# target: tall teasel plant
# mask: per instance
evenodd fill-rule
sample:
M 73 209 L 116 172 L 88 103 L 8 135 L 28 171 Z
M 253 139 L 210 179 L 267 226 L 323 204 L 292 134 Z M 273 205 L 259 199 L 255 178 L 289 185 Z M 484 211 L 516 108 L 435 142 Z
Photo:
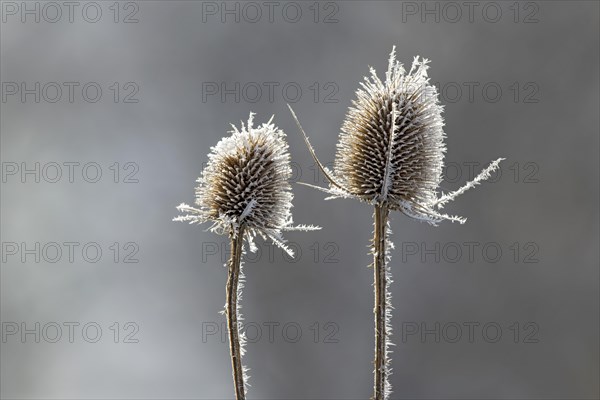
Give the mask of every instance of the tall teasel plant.
M 445 214 L 439 211 L 445 204 L 489 177 L 492 172 L 497 169 L 502 158 L 493 162 L 473 180 L 454 192 L 437 194 L 442 180 L 443 159 L 445 150 L 442 111 L 436 88 L 428 82 L 428 60 L 415 57 L 411 69 L 407 72 L 395 57 L 395 49 L 393 47 L 384 81 L 380 80 L 374 69 L 370 69 L 371 76 L 364 79 L 356 93 L 357 98 L 348 112 L 340 132 L 333 172 L 324 166 L 318 159 L 292 108 L 290 110 L 312 156 L 330 184 L 325 188 L 309 185 L 329 194 L 327 200 L 337 198 L 353 198 L 374 206 L 374 226 L 372 247 L 374 275 L 375 350 L 374 363 L 374 400 L 388 399 L 391 393 L 390 376 L 390 345 L 392 305 L 389 288 L 391 282 L 390 257 L 393 246 L 389 239 L 391 234 L 388 218 L 390 211 L 398 211 L 412 218 L 435 225 L 444 220 L 463 223 L 467 220 L 462 217 Z
M 256 236 L 271 240 L 291 256 L 293 252 L 286 244 L 281 231 L 299 230 L 304 231 L 321 229 L 311 225 L 293 226 L 291 210 L 293 197 L 289 180 L 291 176 L 290 158 L 284 132 L 273 125 L 272 119 L 257 128 L 253 127 L 253 114 L 251 112 L 246 126 L 241 122 L 241 130 L 232 125 L 231 136 L 223 138 L 210 151 L 208 164 L 197 181 L 195 207 L 182 203 L 177 208 L 182 214 L 173 220 L 199 224 L 206 222 L 212 223 L 209 230 L 221 234 L 228 234 L 231 244 L 231 254 L 227 265 L 228 269 L 225 311 L 227 321 L 234 387 L 237 400 L 245 399 L 248 378 L 246 369 L 242 364 L 245 341 L 244 333 L 240 331 L 240 324 L 243 319 L 240 313 L 242 292 L 244 281 L 242 257 L 245 251 L 244 240 L 252 252 L 256 251 L 254 240 Z

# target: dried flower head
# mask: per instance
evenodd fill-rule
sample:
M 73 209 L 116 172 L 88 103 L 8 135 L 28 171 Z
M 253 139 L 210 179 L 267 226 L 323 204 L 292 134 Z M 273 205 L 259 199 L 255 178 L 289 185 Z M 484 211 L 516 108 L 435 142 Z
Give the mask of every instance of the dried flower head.
M 314 230 L 318 227 L 304 225 L 294 226 L 291 212 L 293 195 L 289 181 L 291 175 L 290 158 L 284 132 L 272 124 L 272 119 L 258 127 L 253 127 L 253 113 L 250 114 L 246 127 L 242 121 L 239 131 L 233 124 L 231 136 L 223 138 L 217 145 L 211 148 L 208 164 L 197 181 L 195 208 L 183 203 L 176 208 L 180 211 L 188 214 L 176 217 L 174 221 L 187 221 L 191 223 L 213 222 L 209 230 L 222 234 L 237 232 L 241 224 L 244 224 L 244 234 L 253 249 L 253 239 L 257 234 L 269 239 L 292 255 L 291 249 L 287 248 L 280 232 L 288 230 Z
M 435 210 L 491 175 L 502 159 L 496 160 L 471 182 L 455 192 L 438 197 L 437 191 L 442 180 L 443 159 L 445 150 L 442 112 L 444 107 L 439 103 L 437 89 L 430 83 L 427 71 L 429 60 L 415 57 L 411 68 L 407 73 L 400 62 L 395 60 L 395 48 L 391 51 L 385 82 L 380 80 L 374 69 L 370 68 L 371 76 L 365 78 L 357 92 L 357 98 L 348 112 L 340 133 L 334 165 L 334 171 L 330 171 L 319 163 L 330 183 L 330 189 L 321 189 L 332 195 L 328 198 L 347 197 L 355 198 L 373 205 L 384 204 L 391 210 L 398 210 L 411 217 L 435 224 L 443 220 L 465 222 L 465 218 L 442 214 Z M 307 144 L 314 158 L 314 151 L 307 139 Z

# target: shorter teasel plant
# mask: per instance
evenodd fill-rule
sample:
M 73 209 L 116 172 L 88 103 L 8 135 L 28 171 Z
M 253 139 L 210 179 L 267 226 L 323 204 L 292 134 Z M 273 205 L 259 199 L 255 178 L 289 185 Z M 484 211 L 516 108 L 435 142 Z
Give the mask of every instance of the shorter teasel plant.
M 445 204 L 489 177 L 499 166 L 502 157 L 493 162 L 476 177 L 455 192 L 437 194 L 442 180 L 443 161 L 445 150 L 442 111 L 436 88 L 429 83 L 427 59 L 414 58 L 411 69 L 407 72 L 395 57 L 394 47 L 389 58 L 385 81 L 381 81 L 374 69 L 370 68 L 371 76 L 364 79 L 356 93 L 357 98 L 348 112 L 340 133 L 333 171 L 324 166 L 319 160 L 292 108 L 290 110 L 312 156 L 329 183 L 327 188 L 305 184 L 329 194 L 326 199 L 345 198 L 357 199 L 374 207 L 374 220 L 373 243 L 375 346 L 373 400 L 387 399 L 391 393 L 390 376 L 390 345 L 392 306 L 389 288 L 392 281 L 389 263 L 393 246 L 389 239 L 391 234 L 388 218 L 390 211 L 399 211 L 409 217 L 435 225 L 444 220 L 465 223 L 466 218 L 445 214 L 440 211 Z
M 220 234 L 228 234 L 231 244 L 231 251 L 228 263 L 228 277 L 226 287 L 226 302 L 224 311 L 227 321 L 234 387 L 237 400 L 245 399 L 248 378 L 247 369 L 241 364 L 244 353 L 245 337 L 238 328 L 242 319 L 240 312 L 244 279 L 242 258 L 246 242 L 251 251 L 256 251 L 254 240 L 256 236 L 271 240 L 293 257 L 293 252 L 286 244 L 281 232 L 294 230 L 307 231 L 321 229 L 311 225 L 293 226 L 291 210 L 293 197 L 289 180 L 291 176 L 290 156 L 284 132 L 272 124 L 272 119 L 258 127 L 253 126 L 254 113 L 250 113 L 246 126 L 241 122 L 241 130 L 232 125 L 231 136 L 223 138 L 210 151 L 208 164 L 197 181 L 195 207 L 182 203 L 176 208 L 184 214 L 173 219 L 193 224 L 212 223 L 208 230 Z

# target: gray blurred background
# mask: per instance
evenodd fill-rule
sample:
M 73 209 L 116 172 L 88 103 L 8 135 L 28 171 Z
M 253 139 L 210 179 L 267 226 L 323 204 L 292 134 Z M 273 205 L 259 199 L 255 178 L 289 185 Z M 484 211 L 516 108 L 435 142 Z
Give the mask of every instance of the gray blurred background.
M 394 317 L 393 399 L 597 399 L 599 395 L 599 3 L 590 1 L 476 2 L 472 7 L 458 3 L 368 1 L 251 3 L 174 1 L 75 2 L 70 17 L 66 4 L 2 2 L 1 38 L 2 265 L 1 270 L 1 396 L 7 399 L 232 399 L 233 393 L 228 347 L 222 330 L 226 275 L 227 240 L 200 227 L 171 222 L 179 202 L 193 203 L 193 189 L 211 147 L 252 110 L 259 124 L 275 113 L 275 123 L 287 133 L 294 167 L 294 180 L 323 185 L 285 104 L 291 102 L 324 163 L 333 160 L 337 134 L 357 87 L 372 65 L 383 78 L 390 50 L 395 44 L 399 60 L 408 68 L 416 54 L 431 59 L 430 80 L 439 84 L 446 121 L 448 178 L 441 188 L 453 190 L 496 157 L 506 157 L 501 173 L 447 207 L 448 212 L 469 217 L 465 225 L 446 223 L 436 228 L 393 213 L 391 222 L 396 248 L 392 256 Z M 323 193 L 295 184 L 294 221 L 322 225 L 321 232 L 286 234 L 300 255 L 293 262 L 268 243 L 259 241 L 260 254 L 247 256 L 243 309 L 250 342 L 243 363 L 251 368 L 249 399 L 366 399 L 372 392 L 373 329 L 372 270 L 368 269 L 372 211 L 367 205 L 347 200 L 323 201 Z M 93 103 L 98 86 L 103 95 Z

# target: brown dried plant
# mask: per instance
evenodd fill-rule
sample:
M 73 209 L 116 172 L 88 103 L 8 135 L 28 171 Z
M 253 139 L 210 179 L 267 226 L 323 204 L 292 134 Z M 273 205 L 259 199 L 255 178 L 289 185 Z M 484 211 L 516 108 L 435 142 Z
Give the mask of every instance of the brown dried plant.
M 212 222 L 210 230 L 219 234 L 228 234 L 231 242 L 231 253 L 228 265 L 225 312 L 227 320 L 234 387 L 237 400 L 245 399 L 248 377 L 246 368 L 241 364 L 244 353 L 245 335 L 239 331 L 242 318 L 240 314 L 242 291 L 244 280 L 242 257 L 244 253 L 244 239 L 248 243 L 251 251 L 255 251 L 254 238 L 258 235 L 273 242 L 293 257 L 293 251 L 286 246 L 282 231 L 298 230 L 305 231 L 321 229 L 310 225 L 293 226 L 291 210 L 293 197 L 289 180 L 291 176 L 290 157 L 284 133 L 272 124 L 272 120 L 258 127 L 253 127 L 253 116 L 251 112 L 246 127 L 242 121 L 240 130 L 232 125 L 231 136 L 223 138 L 211 151 L 208 164 L 197 181 L 195 207 L 182 203 L 176 208 L 185 214 L 177 217 L 173 220 L 192 223 Z
M 447 194 L 437 193 L 442 179 L 443 160 L 445 150 L 442 112 L 444 107 L 439 104 L 437 89 L 429 83 L 427 60 L 416 57 L 408 73 L 395 58 L 395 48 L 390 55 L 388 69 L 383 83 L 373 68 L 369 69 L 372 77 L 364 79 L 356 93 L 357 98 L 348 112 L 340 132 L 333 172 L 325 167 L 318 159 L 291 106 L 291 112 L 314 160 L 329 182 L 329 188 L 308 185 L 331 195 L 325 199 L 344 198 L 356 199 L 374 206 L 374 232 L 373 243 L 375 338 L 374 377 L 374 400 L 387 399 L 391 393 L 390 373 L 391 299 L 389 288 L 391 277 L 389 262 L 393 244 L 388 240 L 391 233 L 388 220 L 389 212 L 397 210 L 410 217 L 435 225 L 443 220 L 464 223 L 466 218 L 444 214 L 439 211 L 445 204 L 489 177 L 491 173 L 499 167 L 500 158 L 493 162 L 474 179 L 455 191 Z

